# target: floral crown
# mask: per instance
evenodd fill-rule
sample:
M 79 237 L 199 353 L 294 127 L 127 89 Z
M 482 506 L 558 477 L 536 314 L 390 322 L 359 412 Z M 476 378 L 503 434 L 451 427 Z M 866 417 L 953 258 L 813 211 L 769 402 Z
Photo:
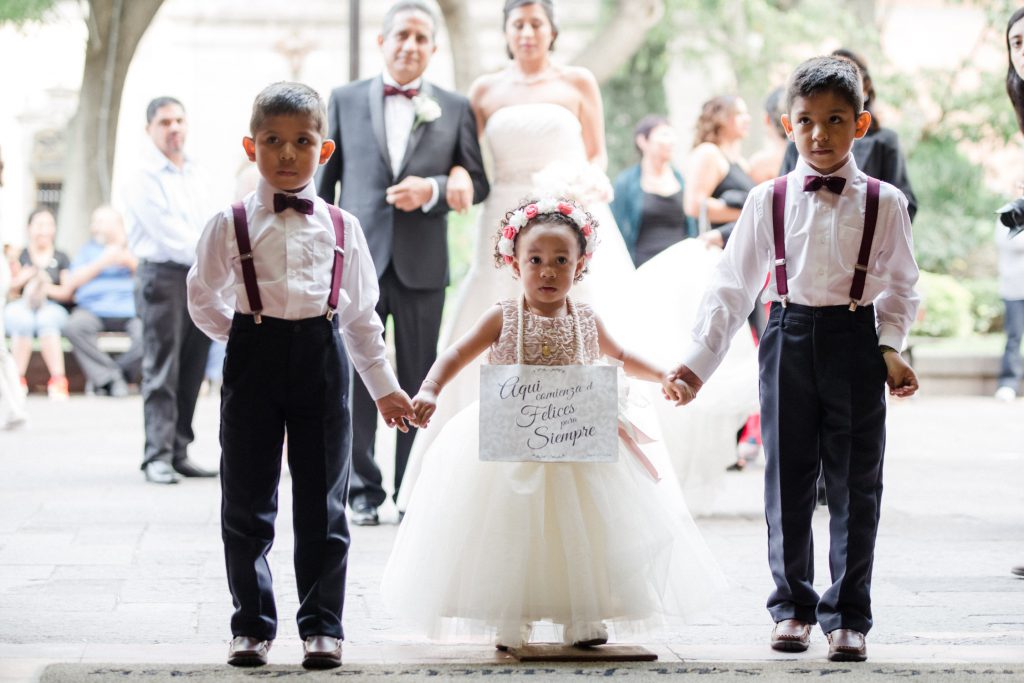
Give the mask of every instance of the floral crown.
M 599 242 L 597 235 L 597 222 L 584 208 L 572 201 L 564 198 L 548 197 L 532 201 L 509 212 L 502 221 L 496 247 L 497 253 L 505 264 L 511 264 L 514 260 L 515 241 L 520 231 L 538 216 L 546 214 L 559 214 L 569 219 L 584 238 L 585 246 L 584 254 L 587 259 L 591 258 Z

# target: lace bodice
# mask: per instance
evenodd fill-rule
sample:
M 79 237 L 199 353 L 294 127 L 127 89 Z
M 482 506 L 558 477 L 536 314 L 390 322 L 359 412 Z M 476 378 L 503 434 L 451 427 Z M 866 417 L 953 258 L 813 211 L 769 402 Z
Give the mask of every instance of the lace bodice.
M 500 109 L 492 114 L 485 125 L 484 136 L 493 157 L 494 167 L 491 180 L 492 184 L 506 183 L 530 185 L 532 175 L 554 161 L 576 164 L 586 164 L 586 155 L 581 133 L 581 124 L 574 114 L 562 106 L 549 103 L 514 104 Z
M 575 358 L 576 343 L 572 316 L 552 318 L 537 315 L 528 310 L 523 311 L 523 339 L 524 353 L 523 364 L 534 365 L 569 365 L 578 362 Z M 507 299 L 499 302 L 502 310 L 502 329 L 498 340 L 489 348 L 488 362 L 492 364 L 517 364 L 516 348 L 518 340 L 519 299 Z M 588 305 L 571 301 L 570 305 L 576 312 L 579 319 L 582 338 L 582 363 L 591 364 L 600 357 L 596 321 L 593 309 Z

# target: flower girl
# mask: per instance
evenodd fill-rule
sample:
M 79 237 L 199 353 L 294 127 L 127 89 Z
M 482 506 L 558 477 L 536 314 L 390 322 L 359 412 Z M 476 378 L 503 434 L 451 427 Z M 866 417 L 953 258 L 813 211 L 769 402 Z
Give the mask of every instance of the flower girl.
M 382 590 L 387 606 L 434 638 L 481 635 L 494 639 L 499 650 L 528 643 L 533 622 L 549 621 L 562 626 L 564 643 L 584 648 L 607 643 L 609 623 L 617 634 L 656 624 L 666 615 L 686 617 L 705 606 L 724 585 L 724 579 L 685 507 L 674 481 L 659 481 L 652 465 L 630 436 L 632 426 L 620 419 L 619 458 L 615 463 L 480 462 L 478 408 L 474 403 L 446 424 L 428 452 L 383 577 Z M 424 427 L 435 409 L 438 393 L 471 360 L 488 349 L 488 363 L 546 365 L 594 364 L 606 355 L 638 378 L 661 383 L 666 397 L 684 402 L 693 396 L 690 386 L 669 381 L 664 371 L 619 346 L 590 307 L 573 301 L 568 293 L 584 274 L 597 240 L 595 220 L 584 209 L 566 200 L 542 198 L 508 212 L 502 222 L 495 255 L 498 266 L 508 265 L 522 284 L 522 297 L 494 304 L 464 337 L 438 357 L 413 400 L 417 418 Z

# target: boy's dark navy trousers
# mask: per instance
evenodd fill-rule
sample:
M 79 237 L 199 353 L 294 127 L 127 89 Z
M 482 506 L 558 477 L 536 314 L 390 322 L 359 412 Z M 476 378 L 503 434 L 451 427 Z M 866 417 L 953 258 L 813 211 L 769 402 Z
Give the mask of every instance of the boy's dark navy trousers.
M 345 513 L 349 485 L 351 437 L 348 403 L 348 363 L 337 325 L 322 317 L 293 321 L 264 317 L 258 326 L 251 316 L 235 314 L 227 344 L 221 398 L 221 442 L 222 528 L 228 580 L 235 608 L 231 621 L 232 634 L 272 640 L 276 634 L 277 616 L 267 555 L 273 542 L 284 434 L 288 433 L 288 463 L 292 482 L 295 572 L 300 604 L 297 616 L 299 636 L 323 635 L 343 638 L 342 615 L 350 534 Z
M 776 587 L 766 605 L 775 621 L 793 618 L 812 624 L 818 622 L 826 633 L 840 627 L 867 633 L 872 625 L 870 585 L 881 496 L 886 409 L 884 388 L 887 371 L 878 343 L 873 306 L 858 307 L 853 313 L 845 306 L 811 307 L 791 303 L 786 309 L 777 303 L 772 305 L 769 321 L 759 345 L 762 436 L 766 458 L 765 501 L 770 567 Z M 820 598 L 813 588 L 813 546 L 811 523 L 816 504 L 816 480 L 820 466 L 824 471 L 830 517 L 829 561 L 832 584 Z

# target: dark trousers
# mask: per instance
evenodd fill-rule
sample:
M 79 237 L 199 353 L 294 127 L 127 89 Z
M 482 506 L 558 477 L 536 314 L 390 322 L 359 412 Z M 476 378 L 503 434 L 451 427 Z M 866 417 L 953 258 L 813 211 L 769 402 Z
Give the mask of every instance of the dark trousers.
M 192 421 L 203 376 L 210 340 L 193 323 L 187 309 L 186 277 L 189 267 L 180 264 L 149 262 L 139 263 L 136 273 L 136 309 L 143 326 L 142 394 L 144 407 L 145 441 L 143 467 L 151 461 L 179 462 L 187 456 L 187 447 L 194 439 Z
M 1015 392 L 1020 392 L 1022 379 L 1024 379 L 1024 362 L 1021 355 L 1021 343 L 1024 336 L 1024 299 L 1010 300 L 1003 300 L 1005 310 L 1004 325 L 1007 339 L 1002 358 L 999 379 L 999 386 L 1011 387 Z
M 300 637 L 322 635 L 343 638 L 342 617 L 350 536 L 345 514 L 350 470 L 350 419 L 348 406 L 349 366 L 337 328 L 323 316 L 293 322 L 267 317 L 257 326 L 251 316 L 236 314 L 227 344 L 221 399 L 221 446 L 222 528 L 228 581 L 235 609 L 231 622 L 232 634 L 272 640 L 276 635 L 277 614 L 267 556 L 273 544 L 284 436 L 288 436 L 288 465 L 292 481 L 295 573 L 300 602 L 297 618 Z
M 886 406 L 884 391 L 886 367 L 878 346 L 873 307 L 861 307 L 852 313 L 844 306 L 816 308 L 791 304 L 785 309 L 774 303 L 759 347 L 762 435 L 766 459 L 765 494 L 769 563 L 776 588 L 766 604 L 775 622 L 792 617 L 810 623 L 819 622 L 826 633 L 841 627 L 867 633 L 872 625 L 870 585 L 881 498 Z M 812 528 L 818 470 L 823 468 L 828 492 L 831 585 L 820 598 L 813 587 L 814 566 Z
M 117 380 L 124 380 L 128 382 L 137 382 L 140 374 L 143 356 L 143 324 L 139 318 L 117 318 L 101 317 L 79 306 L 72 311 L 65 325 L 64 334 L 71 343 L 74 355 L 89 382 L 96 388 L 103 387 Z M 131 342 L 129 349 L 115 359 L 109 354 L 101 350 L 98 345 L 98 337 L 101 332 L 124 332 L 129 335 Z
M 404 286 L 389 267 L 379 279 L 380 293 L 376 312 L 385 325 L 389 315 L 393 320 L 397 373 L 397 378 L 402 389 L 412 396 L 416 393 L 435 359 L 445 293 L 443 289 L 431 290 L 416 290 Z M 374 447 L 378 416 L 376 405 L 359 377 L 353 379 L 352 415 L 353 419 L 353 473 L 350 495 L 353 505 L 364 504 L 377 508 L 387 499 L 382 483 L 382 474 L 374 458 Z M 416 432 L 414 427 L 407 433 L 397 432 L 394 491 L 396 497 L 402 481 Z

